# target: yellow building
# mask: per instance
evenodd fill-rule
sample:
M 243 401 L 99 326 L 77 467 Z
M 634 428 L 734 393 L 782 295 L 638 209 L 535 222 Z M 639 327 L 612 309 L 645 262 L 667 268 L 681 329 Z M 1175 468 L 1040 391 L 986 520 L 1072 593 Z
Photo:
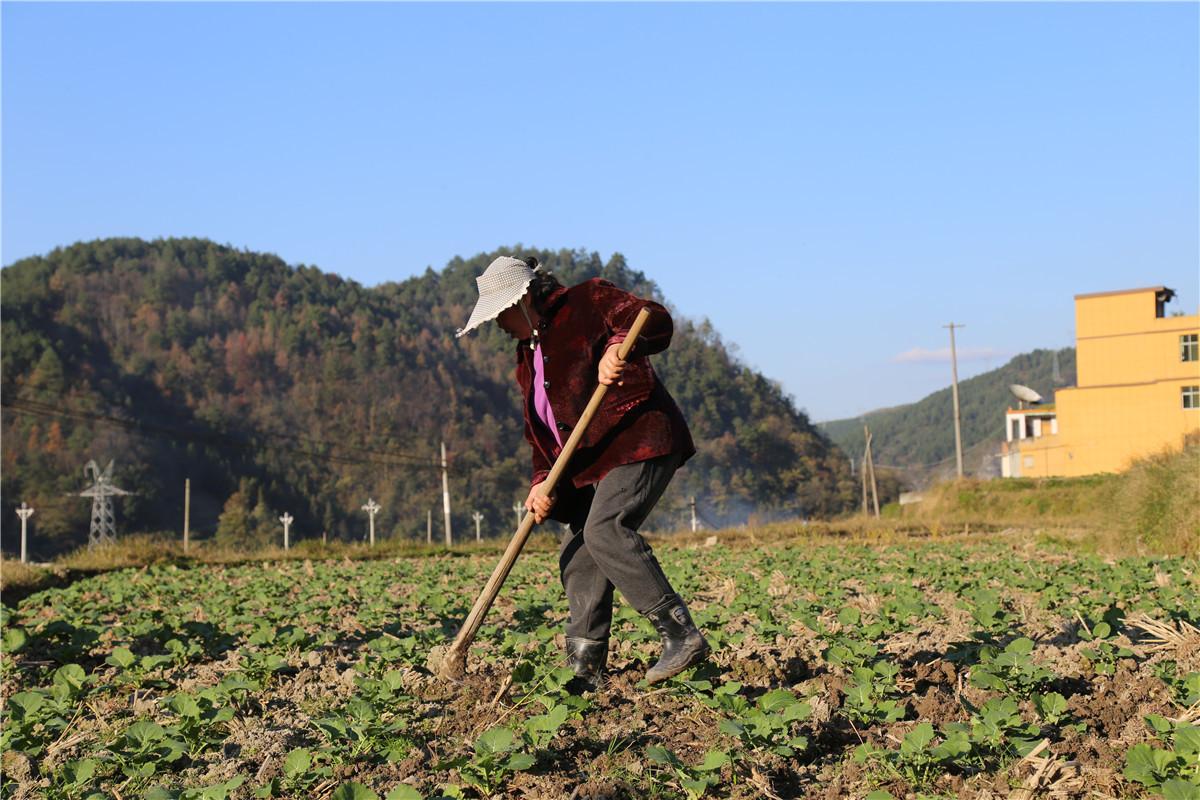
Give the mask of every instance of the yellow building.
M 1123 470 L 1134 460 L 1172 447 L 1180 448 L 1188 432 L 1200 431 L 1200 315 L 1167 315 L 1165 306 L 1174 296 L 1174 291 L 1162 286 L 1075 296 L 1077 386 L 1056 390 L 1054 405 L 1008 410 L 1002 472 L 1007 477 L 1074 476 Z

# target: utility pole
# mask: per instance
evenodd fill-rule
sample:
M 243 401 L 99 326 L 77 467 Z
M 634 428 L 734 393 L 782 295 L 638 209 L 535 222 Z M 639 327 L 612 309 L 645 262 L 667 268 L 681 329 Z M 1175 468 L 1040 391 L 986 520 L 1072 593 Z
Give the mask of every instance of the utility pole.
M 514 502 L 512 509 L 514 512 L 516 519 L 516 525 L 519 529 L 521 523 L 522 517 L 522 511 L 524 510 L 524 506 L 519 502 Z
M 867 426 L 864 426 L 864 431 L 866 442 L 866 449 L 864 463 L 864 475 L 869 473 L 874 514 L 877 519 L 880 515 L 876 481 L 873 464 L 873 458 L 871 446 L 872 437 Z M 864 514 L 866 509 L 865 498 L 866 485 L 864 480 Z
M 373 548 L 375 541 L 375 528 L 374 523 L 375 515 L 382 507 L 369 497 L 368 502 L 361 508 L 369 514 L 369 537 L 370 547 Z
M 861 505 L 864 517 L 868 512 L 867 468 L 866 446 L 864 449 L 864 456 L 862 460 L 860 470 L 861 474 L 862 496 Z M 864 425 L 864 431 L 867 429 Z
M 958 479 L 963 479 L 963 461 L 961 437 L 957 369 L 956 362 L 955 328 L 962 328 L 966 325 L 957 325 L 952 322 L 950 324 L 942 327 L 949 328 L 950 334 L 952 364 L 952 374 L 953 380 L 952 387 L 956 456 L 957 475 Z
M 446 446 L 444 440 L 441 444 L 441 460 L 443 492 L 443 505 L 445 524 L 445 545 L 449 548 L 452 544 L 451 515 L 450 499 L 448 481 Z
M 481 542 L 481 532 L 480 525 L 484 515 L 476 510 L 472 515 L 473 520 L 475 521 L 476 533 L 476 541 Z
M 432 511 L 430 508 L 427 512 L 427 545 L 431 545 L 432 541 Z
M 691 531 L 695 533 L 698 529 L 698 522 L 696 512 L 696 504 L 695 497 L 691 495 L 689 506 L 690 504 L 691 522 Z
M 185 479 L 185 499 L 184 514 L 183 537 L 183 550 L 186 555 L 189 545 L 190 500 L 190 479 Z
M 290 544 L 289 539 L 289 526 L 295 520 L 289 513 L 285 512 L 279 519 L 283 523 L 284 529 L 284 547 L 285 551 L 289 549 Z
M 28 519 L 35 511 L 32 507 L 28 507 L 25 502 L 22 502 L 21 507 L 17 509 L 17 513 L 21 521 L 21 535 L 20 558 L 22 563 L 27 563 L 27 532 L 26 528 Z

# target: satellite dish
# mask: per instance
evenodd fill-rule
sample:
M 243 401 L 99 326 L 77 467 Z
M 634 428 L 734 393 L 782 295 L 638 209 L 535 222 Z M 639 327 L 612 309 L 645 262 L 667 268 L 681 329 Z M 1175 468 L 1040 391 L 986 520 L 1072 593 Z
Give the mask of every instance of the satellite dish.
M 1032 404 L 1036 404 L 1042 402 L 1042 396 L 1032 389 L 1023 385 L 1013 384 L 1008 387 L 1010 391 L 1018 400 Z

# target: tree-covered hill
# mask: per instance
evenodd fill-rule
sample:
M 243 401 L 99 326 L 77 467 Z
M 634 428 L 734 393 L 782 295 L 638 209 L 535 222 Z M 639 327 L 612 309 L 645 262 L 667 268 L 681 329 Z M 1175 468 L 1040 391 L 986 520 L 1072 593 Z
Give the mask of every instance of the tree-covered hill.
M 865 446 L 863 425 L 871 429 L 873 457 L 878 463 L 910 467 L 909 476 L 918 483 L 932 474 L 949 474 L 955 470 L 952 390 L 948 386 L 914 403 L 871 412 L 860 417 L 821 423 L 820 427 L 847 453 L 860 456 Z M 974 475 L 998 474 L 998 463 L 994 457 L 1004 436 L 1005 411 L 1017 403 L 1008 389 L 1011 384 L 1029 385 L 1051 403 L 1056 388 L 1075 384 L 1075 352 L 1072 347 L 1056 351 L 1041 349 L 1017 356 L 1001 367 L 959 382 L 959 393 L 965 472 Z M 1058 363 L 1057 379 L 1054 365 L 1056 354 Z
M 121 530 L 180 530 L 185 477 L 192 484 L 192 529 L 203 535 L 270 541 L 279 537 L 279 514 L 292 513 L 295 535 L 360 538 L 367 526 L 361 507 L 371 496 L 384 507 L 376 522 L 379 535 L 424 539 L 428 512 L 433 509 L 435 538 L 442 536 L 438 442 L 448 443 L 456 540 L 473 534 L 472 511 L 484 513 L 483 535 L 508 535 L 514 523 L 513 503 L 527 493 L 528 458 L 513 374 L 513 344 L 495 325 L 457 341 L 453 335 L 475 303 L 475 278 L 498 253 L 534 254 L 567 285 L 600 275 L 640 295 L 664 300 L 655 284 L 616 254 L 605 263 L 596 253 L 515 247 L 452 260 L 443 270 L 369 288 L 310 267 L 197 239 L 111 239 L 73 245 L 5 267 L 2 274 L 3 520 L 7 532 L 22 500 L 35 507 L 35 553 L 44 554 L 86 541 L 91 503 L 68 494 L 85 488 L 84 462 L 116 460 L 116 485 L 137 493 L 115 501 Z M 697 495 L 701 513 L 712 522 L 741 521 L 747 513 L 828 515 L 849 507 L 855 492 L 847 461 L 772 382 L 736 361 L 709 324 L 678 318 L 673 345 L 653 361 L 691 424 L 700 452 L 679 475 L 649 525 L 669 530 L 682 524 L 688 496 Z

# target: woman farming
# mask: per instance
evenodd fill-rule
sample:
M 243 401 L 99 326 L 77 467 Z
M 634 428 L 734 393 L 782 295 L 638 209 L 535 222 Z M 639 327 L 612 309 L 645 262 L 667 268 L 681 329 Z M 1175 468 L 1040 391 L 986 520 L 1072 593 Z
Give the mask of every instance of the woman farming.
M 533 260 L 500 256 L 477 279 L 480 297 L 460 336 L 491 319 L 517 341 L 516 379 L 522 391 L 526 438 L 532 449 L 532 488 L 524 504 L 539 524 L 549 517 L 570 526 L 562 538 L 558 565 L 569 606 L 566 640 L 567 659 L 580 688 L 597 689 L 606 665 L 615 586 L 632 606 L 651 621 L 663 640 L 662 656 L 645 674 L 648 683 L 664 680 L 703 660 L 710 648 L 638 530 L 677 470 L 696 450 L 677 405 L 657 377 L 647 357 L 668 347 L 673 331 L 672 318 L 662 305 L 635 297 L 603 279 L 593 279 L 567 289 Z M 545 498 L 538 491 L 599 381 L 609 388 L 553 494 Z M 626 361 L 619 358 L 618 349 L 642 307 L 651 313 Z

